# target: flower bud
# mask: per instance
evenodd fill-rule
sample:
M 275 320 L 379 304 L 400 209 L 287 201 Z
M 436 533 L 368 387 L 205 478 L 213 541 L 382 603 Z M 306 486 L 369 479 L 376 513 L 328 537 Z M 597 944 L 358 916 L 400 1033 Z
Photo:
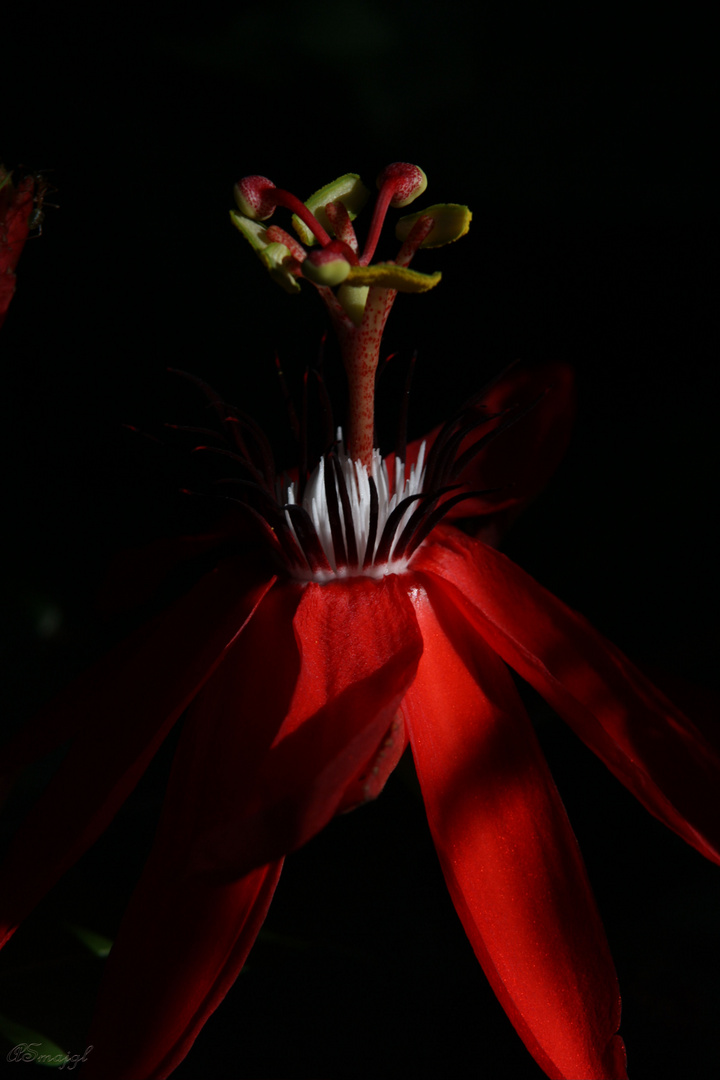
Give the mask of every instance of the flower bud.
M 255 175 L 243 178 L 235 184 L 234 195 L 237 206 L 243 215 L 253 220 L 265 220 L 271 217 L 276 206 L 276 202 L 271 193 L 275 186 L 270 180 L 265 177 Z
M 390 205 L 395 208 L 404 207 L 412 202 L 427 189 L 427 178 L 425 174 L 418 166 L 402 162 L 396 162 L 386 167 L 378 176 L 376 182 L 378 189 L 382 189 L 387 185 L 392 185 L 393 193 L 390 199 Z

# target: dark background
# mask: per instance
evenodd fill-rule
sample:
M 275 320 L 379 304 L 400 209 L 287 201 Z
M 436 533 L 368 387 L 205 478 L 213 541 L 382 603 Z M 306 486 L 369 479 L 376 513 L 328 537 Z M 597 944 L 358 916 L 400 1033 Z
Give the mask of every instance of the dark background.
M 475 212 L 471 233 L 459 245 L 417 259 L 418 269 L 443 269 L 443 282 L 432 295 L 400 298 L 388 326 L 387 349 L 419 356 L 410 432 L 419 435 L 512 359 L 567 360 L 578 373 L 579 415 L 573 443 L 555 479 L 507 538 L 506 551 L 637 660 L 671 682 L 683 703 L 712 718 L 718 679 L 716 531 L 718 362 L 710 297 L 717 231 L 708 164 L 713 136 L 708 25 L 642 5 L 473 5 L 347 3 L 210 4 L 180 11 L 97 8 L 97 23 L 70 7 L 3 17 L 2 161 L 45 174 L 51 185 L 42 236 L 29 240 L 19 265 L 18 290 L 1 335 L 4 555 L 2 579 L 3 710 L 12 728 L 107 647 L 133 621 L 98 611 L 97 595 L 111 557 L 124 548 L 201 525 L 208 509 L 178 494 L 194 468 L 161 422 L 198 422 L 199 401 L 165 371 L 168 365 L 192 371 L 258 418 L 284 447 L 285 418 L 272 361 L 276 349 L 293 385 L 317 353 L 325 319 L 315 296 L 288 297 L 273 285 L 228 221 L 232 183 L 245 173 L 264 173 L 303 197 L 343 171 L 359 171 L 368 185 L 390 160 L 417 161 L 430 177 L 426 201 L 466 201 Z M 485 984 L 445 892 L 410 771 L 402 766 L 377 804 L 339 820 L 289 861 L 264 933 L 241 979 L 176 1074 L 179 1078 L 358 1078 L 401 1075 L 540 1076 Z M 673 1078 L 717 1071 L 718 873 L 648 816 L 539 702 L 529 703 L 584 852 L 620 975 L 631 1077 Z M 82 1048 L 100 962 L 86 959 L 59 927 L 65 917 L 112 935 L 147 848 L 167 766 L 167 752 L 96 850 L 58 888 L 7 949 L 0 972 L 0 1012 L 39 1028 L 74 1052 Z M 124 423 L 162 437 L 167 446 L 127 430 Z

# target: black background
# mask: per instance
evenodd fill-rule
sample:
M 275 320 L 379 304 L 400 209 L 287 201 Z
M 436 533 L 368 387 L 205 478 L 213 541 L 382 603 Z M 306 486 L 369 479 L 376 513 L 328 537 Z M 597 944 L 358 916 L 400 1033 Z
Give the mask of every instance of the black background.
M 369 184 L 388 161 L 413 160 L 427 171 L 429 201 L 467 201 L 475 215 L 470 235 L 452 248 L 426 253 L 418 269 L 443 269 L 443 282 L 431 295 L 399 298 L 386 334 L 387 349 L 419 357 L 410 424 L 418 435 L 514 358 L 569 361 L 578 373 L 579 415 L 572 445 L 555 479 L 509 535 L 505 551 L 635 658 L 669 681 L 712 719 L 717 679 L 716 502 L 718 365 L 711 300 L 716 234 L 709 173 L 712 126 L 709 30 L 690 14 L 664 14 L 650 7 L 572 6 L 465 5 L 286 2 L 181 9 L 97 8 L 96 22 L 72 7 L 11 16 L 3 47 L 2 130 L 4 164 L 44 172 L 52 186 L 41 237 L 29 240 L 19 265 L 18 290 L 1 335 L 4 556 L 2 581 L 3 707 L 13 727 L 102 651 L 128 624 L 98 612 L 97 593 L 110 559 L 118 550 L 201 525 L 205 510 L 177 494 L 192 472 L 185 456 L 122 427 L 160 434 L 162 421 L 197 422 L 193 395 L 165 372 L 168 365 L 192 371 L 256 417 L 284 444 L 284 414 L 272 363 L 276 349 L 293 384 L 317 354 L 325 318 L 315 296 L 288 297 L 272 284 L 228 221 L 232 182 L 245 173 L 264 173 L 303 197 L 340 173 L 357 170 Z M 263 935 L 243 976 L 175 1075 L 181 1078 L 359 1078 L 401 1075 L 541 1076 L 486 986 L 446 895 L 409 772 L 401 767 L 378 803 L 334 823 L 288 864 Z M 706 1074 L 720 1065 L 716 1037 L 719 879 L 716 870 L 653 821 L 540 703 L 529 702 L 587 861 L 620 975 L 632 1078 Z M 107 836 L 53 894 L 8 948 L 0 973 L 0 1011 L 80 1050 L 98 972 L 57 929 L 66 916 L 112 935 L 146 849 L 167 766 L 165 754 Z

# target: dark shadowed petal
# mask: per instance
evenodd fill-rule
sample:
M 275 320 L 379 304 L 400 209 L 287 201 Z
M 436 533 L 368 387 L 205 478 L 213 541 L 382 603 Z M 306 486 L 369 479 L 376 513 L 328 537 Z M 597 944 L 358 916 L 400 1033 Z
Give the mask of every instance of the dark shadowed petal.
M 280 861 L 236 877 L 197 867 L 207 837 L 221 820 L 237 820 L 237 809 L 290 708 L 299 670 L 299 654 L 293 630 L 293 618 L 302 593 L 298 585 L 273 588 L 191 705 L 175 755 L 157 834 L 148 862 L 123 919 L 108 962 L 90 1038 L 94 1046 L 93 1066 L 98 1080 L 154 1080 L 165 1076 L 185 1056 L 210 1012 L 219 1004 L 239 971 L 264 918 L 280 868 Z
M 413 678 L 422 647 L 414 613 L 400 578 L 391 575 L 379 581 L 360 578 L 325 585 L 311 584 L 305 588 L 292 625 L 300 652 L 300 669 L 292 700 L 270 751 L 254 773 L 253 780 L 234 797 L 232 814 L 217 815 L 213 826 L 197 846 L 196 856 L 201 866 L 211 865 L 236 875 L 273 860 L 305 843 L 337 813 L 346 791 L 377 752 L 388 733 L 402 699 Z M 201 781 L 209 790 L 197 789 L 200 802 L 232 782 L 232 761 L 226 754 Z M 282 662 L 282 653 L 271 652 L 263 675 L 266 681 L 276 677 L 274 665 Z
M 123 695 L 113 709 L 116 694 L 130 695 L 134 716 L 136 709 L 135 697 L 142 697 L 142 709 L 151 709 L 169 695 L 170 703 L 187 692 L 187 684 L 201 685 L 207 673 L 242 626 L 261 594 L 272 585 L 272 573 L 247 568 L 255 564 L 249 559 L 241 558 L 224 560 L 214 572 L 204 576 L 190 592 L 122 641 L 45 706 L 0 749 L 0 776 L 11 776 L 31 762 L 42 758 L 87 728 L 89 734 L 98 727 L 98 717 L 103 717 L 104 731 L 114 711 L 126 723 L 122 710 L 130 704 Z
M 191 592 L 120 645 L 63 693 L 8 748 L 7 757 L 12 768 L 73 736 L 74 741 L 59 770 L 13 840 L 2 869 L 3 890 L 0 902 L 0 943 L 4 943 L 12 930 L 64 871 L 88 848 L 110 821 L 137 782 L 174 722 L 199 690 L 273 584 L 273 579 L 250 573 L 240 562 L 229 560 L 199 582 Z
M 122 937 L 111 950 L 88 1043 L 93 1047 L 83 1071 L 88 1080 L 165 1080 L 189 1051 L 199 1031 L 234 983 L 264 921 L 282 865 L 282 861 L 257 869 L 238 881 L 210 881 L 202 876 L 177 877 L 152 861 L 134 895 L 122 926 Z
M 429 579 L 415 594 L 415 609 L 425 645 L 417 676 L 403 706 L 429 823 L 451 895 L 469 938 L 497 996 L 531 1054 L 550 1077 L 566 1080 L 623 1080 L 626 1076 L 623 1044 L 618 1034 L 620 999 L 613 964 L 576 840 L 532 729 L 505 666 L 443 594 L 442 585 Z
M 436 543 L 420 551 L 413 566 L 434 573 L 455 587 L 454 600 L 501 657 L 534 686 L 645 807 L 709 859 L 720 863 L 720 756 L 700 732 L 618 649 L 502 554 L 449 528 L 436 531 Z
M 549 363 L 534 368 L 516 364 L 484 396 L 482 401 L 488 414 L 502 413 L 507 410 L 531 408 L 495 439 L 491 440 L 467 466 L 456 480 L 470 489 L 489 493 L 462 502 L 448 514 L 448 518 L 480 518 L 478 525 L 482 532 L 492 533 L 494 538 L 507 527 L 524 506 L 542 490 L 556 469 L 566 450 L 575 416 L 575 395 L 572 369 L 561 363 Z M 458 451 L 458 457 L 500 423 L 499 419 L 482 425 L 464 439 Z M 408 445 L 407 461 L 410 465 L 416 460 L 421 440 Z M 427 437 L 431 445 L 439 432 L 439 427 Z M 483 412 L 478 406 L 474 412 L 479 419 Z
M 238 521 L 238 515 L 228 515 L 213 532 L 159 538 L 142 547 L 123 550 L 114 557 L 95 598 L 99 610 L 108 614 L 131 611 L 150 601 L 176 569 L 226 545 L 231 541 L 240 542 L 243 520 Z M 248 543 L 248 551 L 245 557 L 249 560 L 256 556 L 256 550 Z

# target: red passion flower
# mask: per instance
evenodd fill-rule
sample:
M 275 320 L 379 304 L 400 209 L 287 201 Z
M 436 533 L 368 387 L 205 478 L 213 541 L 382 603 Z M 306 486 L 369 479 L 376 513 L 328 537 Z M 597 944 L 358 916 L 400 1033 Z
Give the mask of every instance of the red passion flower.
M 547 1076 L 569 1080 L 621 1080 L 626 1077 L 617 976 L 577 843 L 509 669 L 532 685 L 648 810 L 709 859 L 720 862 L 716 792 L 720 760 L 693 725 L 609 641 L 494 548 L 503 525 L 544 483 L 564 450 L 572 411 L 572 380 L 561 364 L 528 371 L 513 367 L 425 440 L 382 459 L 374 438 L 374 398 L 382 329 L 398 292 L 425 292 L 441 278 L 409 268 L 418 250 L 447 244 L 467 233 L 471 215 L 462 205 L 435 205 L 398 219 L 399 252 L 393 261 L 372 263 L 387 210 L 411 203 L 427 186 L 419 167 L 397 162 L 382 171 L 367 239 L 361 250 L 353 223 L 368 194 L 356 175 L 343 176 L 303 202 L 260 176 L 238 182 L 233 222 L 276 280 L 289 292 L 310 281 L 325 303 L 338 336 L 350 391 L 346 431 L 330 429 L 319 457 L 310 462 L 303 416 L 299 469 L 291 476 L 278 474 L 263 432 L 206 388 L 219 421 L 218 451 L 236 470 L 226 489 L 238 514 L 237 544 L 186 595 L 123 643 L 60 697 L 4 749 L 4 776 L 59 744 L 71 744 L 63 763 L 16 835 L 2 868 L 1 942 L 108 825 L 179 716 L 187 710 L 153 848 L 108 959 L 84 1067 L 87 1080 L 159 1080 L 171 1074 L 236 979 L 265 918 L 286 855 L 304 844 L 338 814 L 378 795 L 409 742 L 446 884 L 477 958 L 521 1039 Z M 269 221 L 280 207 L 293 214 L 294 235 Z M 474 537 L 451 523 L 461 518 L 477 522 Z M 196 550 L 214 541 L 206 537 L 185 543 Z

